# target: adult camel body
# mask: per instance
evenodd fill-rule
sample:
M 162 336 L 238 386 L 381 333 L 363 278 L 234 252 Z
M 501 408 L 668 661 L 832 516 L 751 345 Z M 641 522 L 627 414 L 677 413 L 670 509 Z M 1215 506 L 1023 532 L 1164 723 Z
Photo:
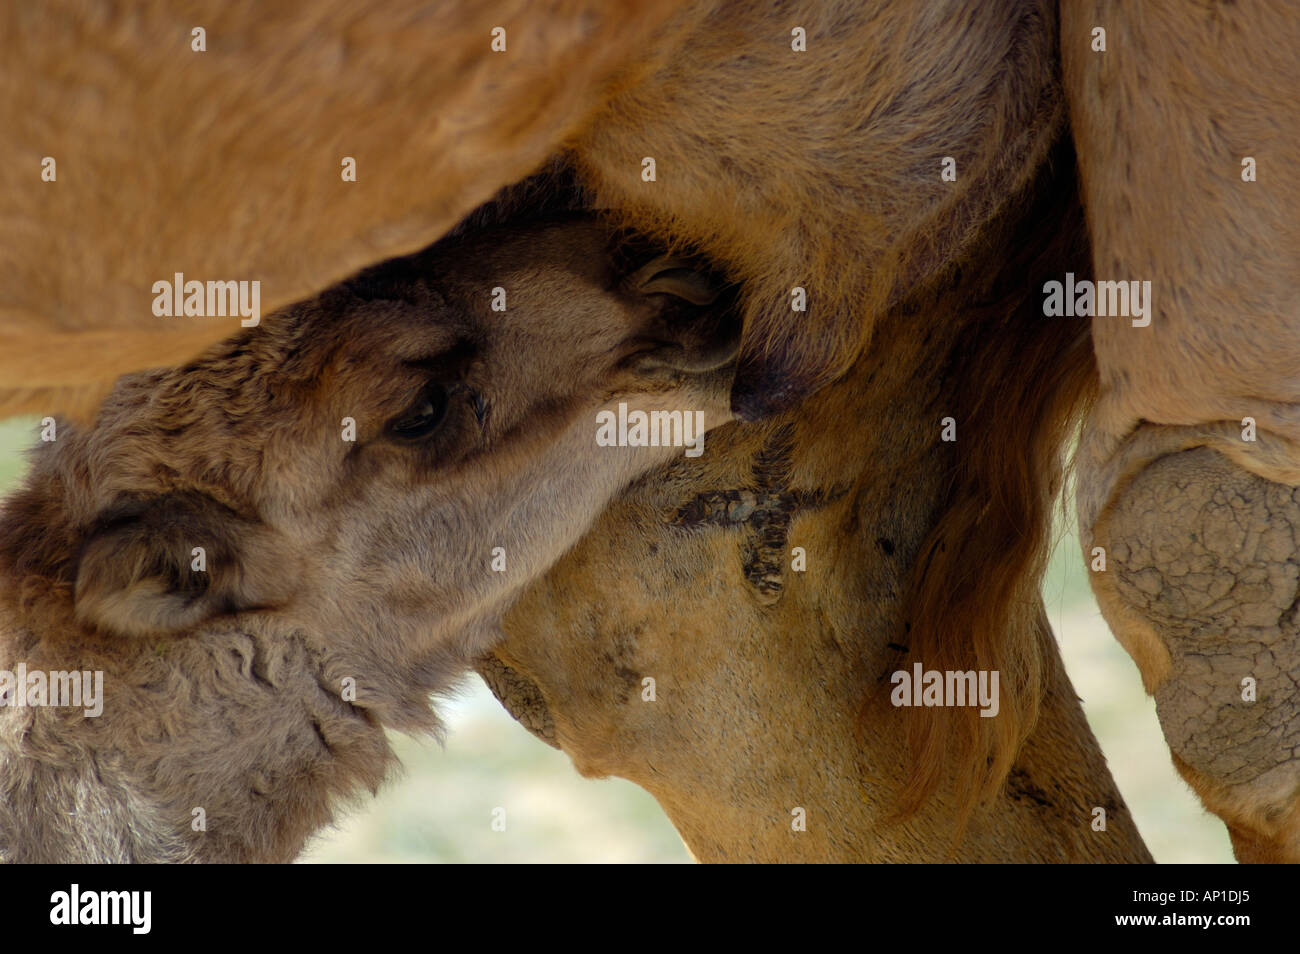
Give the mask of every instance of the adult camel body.
M 698 861 L 1138 862 L 1151 860 L 1079 708 L 1037 593 L 1023 608 L 1035 644 L 1004 665 L 1003 678 L 1016 679 L 1014 667 L 1042 665 L 1042 707 L 1001 788 L 975 810 L 968 805 L 978 779 L 962 759 L 941 760 L 933 794 L 910 817 L 900 818 L 917 757 L 908 740 L 917 712 L 891 704 L 891 676 L 917 659 L 915 565 L 946 538 L 951 495 L 970 442 L 1027 440 L 1036 429 L 1061 427 L 1094 386 L 1087 324 L 1046 326 L 1024 279 L 1087 266 L 1081 215 L 1060 183 L 1045 175 L 1038 207 L 1017 206 L 995 223 L 953 275 L 891 310 L 877 327 L 873 345 L 846 376 L 793 409 L 758 424 L 729 424 L 715 433 L 705 459 L 677 462 L 641 480 L 608 509 L 590 533 L 504 619 L 508 640 L 477 667 L 504 705 L 533 733 L 569 754 L 584 775 L 628 777 L 655 795 Z M 1061 459 L 1038 460 L 1045 480 L 1059 479 Z M 944 442 L 942 419 L 958 415 L 956 442 Z M 960 651 L 950 658 L 954 669 L 978 666 Z M 979 567 L 971 567 L 972 583 L 986 583 Z M 958 735 L 952 744 L 973 747 L 977 741 Z
M 386 45 L 383 64 L 364 55 L 375 33 L 324 14 L 310 24 L 339 44 L 283 43 L 291 12 L 272 43 L 256 16 L 239 7 L 225 30 L 263 69 L 232 61 L 216 75 L 180 76 L 167 108 L 202 118 L 208 89 L 242 90 L 208 114 L 219 118 L 265 98 L 259 121 L 269 129 L 302 111 L 293 93 L 333 82 L 299 67 L 298 53 L 377 72 L 385 82 L 349 84 L 371 142 L 403 158 L 383 174 L 384 198 L 349 196 L 350 216 L 312 189 L 284 191 L 288 169 L 337 160 L 345 144 L 333 138 L 297 158 L 227 149 L 225 171 L 208 181 L 203 147 L 160 163 L 158 199 L 122 187 L 158 136 L 123 136 L 121 153 L 99 153 L 96 177 L 60 180 L 81 190 L 32 199 L 41 139 L 69 135 L 73 153 L 126 116 L 155 131 L 139 92 L 118 102 L 104 97 L 130 59 L 144 78 L 181 50 L 150 34 L 155 17 L 102 24 L 116 51 L 87 82 L 65 58 L 87 31 L 32 16 L 5 33 L 50 56 L 6 74 L 21 92 L 33 77 L 67 76 L 34 111 L 12 97 L 23 180 L 4 219 L 29 240 L 6 247 L 4 328 L 18 360 L 6 365 L 7 408 L 45 408 L 83 369 L 72 364 L 104 341 L 48 336 L 50 316 L 79 335 L 105 319 L 138 330 L 154 321 L 132 305 L 136 289 L 180 269 L 225 278 L 268 276 L 268 309 L 369 259 L 409 250 L 432 239 L 487 194 L 562 150 L 597 204 L 669 239 L 700 247 L 745 285 L 746 337 L 733 405 L 747 419 L 781 412 L 856 365 L 882 321 L 970 250 L 973 239 L 1038 174 L 1070 106 L 1099 278 L 1153 279 L 1156 303 L 1151 337 L 1097 320 L 1101 399 L 1083 448 L 1080 509 L 1085 542 L 1108 548 L 1111 575 L 1093 579 L 1108 617 L 1155 690 L 1176 757 L 1209 806 L 1229 820 L 1241 857 L 1294 857 L 1292 646 L 1294 442 L 1293 324 L 1296 192 L 1285 177 L 1263 175 L 1242 193 L 1241 158 L 1295 155 L 1294 131 L 1281 122 L 1300 70 L 1285 42 L 1256 57 L 1254 46 L 1296 28 L 1284 5 L 1060 4 L 1012 0 L 988 4 L 843 3 L 814 7 L 795 25 L 739 2 L 628 5 L 621 20 L 584 17 L 585 5 L 470 14 L 451 6 L 436 40 L 459 52 L 448 72 L 401 73 L 412 62 Z M 928 660 L 965 659 L 981 669 L 1007 668 L 1002 715 L 981 722 L 916 710 L 906 803 L 915 803 L 947 773 L 976 774 L 990 794 L 1013 765 L 1052 677 L 1033 598 L 1045 539 L 1051 480 L 1043 468 L 1061 436 L 1042 432 L 1022 443 L 962 442 L 928 540 L 918 548 L 908 651 Z M 1213 506 L 1194 495 L 1174 520 L 1149 521 L 1145 496 L 1216 483 L 1218 473 L 1241 483 L 1264 547 L 1210 555 L 1184 548 Z M 103 375 L 173 357 L 219 335 L 206 329 L 171 337 L 121 334 L 122 354 L 102 360 Z M 1187 588 L 1153 582 L 1187 566 L 1221 577 L 1208 608 L 1151 596 Z M 491 50 L 487 16 L 509 17 L 548 54 L 514 59 Z M 225 175 L 249 187 L 211 219 L 185 203 Z M 394 4 L 373 28 L 426 46 L 435 41 Z M 119 220 L 147 237 L 168 221 L 181 241 L 152 245 L 116 235 L 106 256 L 106 223 Z M 320 109 L 302 113 L 304 129 L 346 129 L 312 93 Z M 1223 659 L 1228 677 L 1190 671 L 1207 646 Z M 74 255 L 52 253 L 78 222 L 89 224 Z M 1234 441 L 1239 416 L 1255 418 L 1257 441 Z M 1238 697 L 1247 675 L 1270 690 L 1252 703 Z M 481 117 L 424 128 L 403 116 Z M 446 157 L 447 175 L 431 175 L 422 147 Z M 434 91 L 430 108 L 400 98 L 405 88 Z M 202 249 L 246 247 L 239 259 L 205 258 Z M 137 248 L 188 249 L 184 263 L 171 254 L 135 257 Z M 94 7 L 70 7 L 72 22 L 94 26 Z M 1196 444 L 1216 447 L 1176 460 L 1155 460 Z M 1097 26 L 1111 30 L 1105 53 L 1090 48 Z M 1147 132 L 1168 114 L 1177 126 L 1168 137 Z M 807 293 L 807 313 L 789 308 L 796 285 Z M 1267 583 L 1225 597 L 1238 577 Z M 76 103 L 75 120 L 48 131 L 48 116 L 67 116 Z M 398 98 L 387 113 L 368 107 L 389 93 Z M 586 65 L 552 81 L 566 62 Z M 1282 344 L 1276 358 L 1257 342 Z M 963 435 L 971 420 L 951 414 Z
M 50 4 L 6 4 L 0 12 L 0 128 L 6 129 L 0 162 L 0 413 L 74 411 L 88 417 L 119 373 L 181 362 L 238 330 L 239 317 L 161 318 L 151 312 L 151 284 L 180 274 L 197 281 L 260 281 L 262 314 L 310 296 L 368 265 L 429 246 L 500 186 L 531 173 L 599 102 L 608 83 L 673 7 L 672 0 L 474 3 L 379 0 L 359 8 L 348 2 L 260 4 L 154 0 L 122 6 L 96 0 L 63 0 Z M 492 50 L 494 26 L 509 24 L 504 53 Z
M 1297 322 L 1300 192 L 1286 175 L 1259 181 L 1253 173 L 1300 154 L 1288 107 L 1300 92 L 1299 21 L 1280 3 L 1250 7 L 1065 3 L 1061 35 L 1065 80 L 1098 279 L 1151 281 L 1155 289 L 1150 326 L 1114 317 L 1093 320 L 1102 389 L 1080 452 L 1079 509 L 1085 552 L 1106 617 L 1145 675 L 1178 767 L 1208 807 L 1226 820 L 1240 860 L 1300 860 L 1300 801 L 1293 748 L 1300 714 L 1295 693 L 1300 508 L 1297 502 L 1300 326 Z M 1017 627 L 1009 600 L 962 598 L 962 583 L 981 568 L 993 592 L 1008 567 L 1031 579 L 1042 511 L 1004 491 L 1017 477 L 997 469 L 1014 457 L 1042 466 L 1033 441 L 1000 447 L 1006 461 L 980 460 L 977 446 L 948 492 L 937 565 L 924 548 L 912 615 L 935 611 L 919 628 L 927 652 L 942 654 L 967 626 L 975 658 L 1013 660 L 1033 647 L 1032 625 Z M 685 789 L 638 769 L 640 779 L 668 805 Z M 672 208 L 674 226 L 689 235 L 712 235 L 710 223 L 694 223 L 684 205 Z M 776 396 L 787 383 L 799 391 L 809 378 L 786 366 L 764 392 Z M 778 330 L 759 364 L 770 372 L 787 343 Z M 660 194 L 625 192 L 610 204 L 638 209 Z M 866 325 L 864 297 L 839 313 Z M 913 757 L 942 757 L 924 732 Z M 964 492 L 974 493 L 988 509 L 963 513 Z M 1019 715 L 1030 713 L 1039 688 L 1030 682 Z M 1109 31 L 1105 52 L 1093 49 L 1098 26 Z M 1014 747 L 1015 730 L 997 740 L 1003 753 Z M 1002 554 L 980 550 L 989 536 L 1000 542 Z M 980 772 L 967 749 L 955 762 Z M 788 348 L 798 355 L 816 348 L 805 341 Z M 1108 553 L 1110 565 L 1096 563 L 1096 545 Z M 1033 49 L 1033 29 L 1015 35 Z M 737 409 L 747 411 L 742 376 Z M 806 330 L 811 325 L 787 321 L 779 327 Z M 725 755 L 711 764 L 737 764 Z

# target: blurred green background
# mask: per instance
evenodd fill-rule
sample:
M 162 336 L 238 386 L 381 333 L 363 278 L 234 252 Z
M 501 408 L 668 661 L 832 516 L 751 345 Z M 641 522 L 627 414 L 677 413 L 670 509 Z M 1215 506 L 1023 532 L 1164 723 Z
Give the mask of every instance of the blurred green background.
M 563 754 L 534 739 L 507 715 L 477 677 L 469 677 L 456 697 L 439 703 L 450 733 L 445 747 L 396 735 L 392 742 L 406 769 L 376 798 L 358 806 L 335 828 L 319 836 L 301 859 L 305 862 L 689 862 L 689 855 L 652 796 L 627 781 L 581 779 Z M 1221 821 L 1206 813 L 1173 768 L 1156 719 L 1153 701 L 1144 695 L 1137 669 L 1109 632 L 1089 591 L 1083 559 L 1066 514 L 1058 517 L 1060 539 L 1044 587 L 1044 597 L 1072 679 L 1119 786 L 1155 859 L 1161 862 L 1232 862 L 1231 846 Z M 11 489 L 24 471 L 23 450 L 38 439 L 35 419 L 0 420 L 0 495 Z M 492 830 L 492 811 L 506 808 L 506 831 Z

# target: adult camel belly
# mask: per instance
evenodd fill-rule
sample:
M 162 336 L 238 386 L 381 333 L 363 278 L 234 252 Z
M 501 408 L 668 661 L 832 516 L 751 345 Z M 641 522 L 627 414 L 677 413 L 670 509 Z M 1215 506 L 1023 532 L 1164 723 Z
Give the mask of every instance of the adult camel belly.
M 588 536 L 507 615 L 507 639 L 478 669 L 509 710 L 534 733 L 568 753 L 583 774 L 626 776 L 655 795 L 699 861 L 1150 861 L 1065 675 L 1036 591 L 1041 577 L 1032 567 L 1019 573 L 1015 614 L 997 620 L 1005 638 L 994 657 L 977 657 L 958 645 L 949 663 L 922 635 L 924 566 L 939 574 L 953 511 L 961 510 L 963 456 L 1006 440 L 1033 447 L 1020 429 L 1026 419 L 1075 412 L 1092 379 L 1086 325 L 1045 324 L 1029 283 L 1086 256 L 1064 190 L 1047 188 L 1048 203 L 1027 213 L 1028 233 L 1004 221 L 944 283 L 894 308 L 878 325 L 873 344 L 847 376 L 793 409 L 759 424 L 731 424 L 708 435 L 704 454 L 652 475 L 611 506 Z M 927 713 L 895 690 L 917 662 L 925 669 L 998 670 L 1003 686 L 987 718 L 970 709 L 942 713 L 965 725 L 1023 720 L 1006 777 L 973 809 L 969 781 L 987 768 L 984 750 L 957 729 L 946 752 L 915 748 L 908 736 Z M 1045 524 L 1060 460 L 1048 454 L 1034 506 L 1027 519 Z M 932 796 L 905 811 L 918 758 L 930 760 L 937 774 Z M 1025 671 L 1039 671 L 1037 718 L 1022 710 Z M 1043 406 L 1069 390 L 1076 398 L 1053 412 Z M 957 418 L 956 441 L 944 441 L 943 419 Z M 949 569 L 948 588 L 962 590 L 960 575 Z M 1034 364 L 1036 376 L 1014 373 L 1025 360 Z M 996 583 L 972 567 L 978 587 Z M 972 632 L 981 621 L 970 617 L 957 627 Z M 970 532 L 994 533 L 996 520 Z
M 345 2 L 236 5 L 150 0 L 125 6 L 60 0 L 46 4 L 4 4 L 0 12 L 0 414 L 92 410 L 118 374 L 183 362 L 260 316 L 217 301 L 208 284 L 258 283 L 260 314 L 309 296 L 365 266 L 429 245 L 501 186 L 530 174 L 605 100 L 611 76 L 642 55 L 647 36 L 675 9 L 675 0 L 436 2 L 379 0 L 360 10 Z M 154 284 L 175 282 L 178 273 L 205 293 L 163 309 Z
M 1239 860 L 1300 860 L 1300 637 L 1296 608 L 1300 594 L 1300 194 L 1293 171 L 1300 148 L 1300 19 L 1286 3 L 1221 4 L 1072 2 L 1062 4 L 1062 53 L 1098 279 L 1150 281 L 1149 324 L 1119 316 L 1092 318 L 1102 388 L 1080 452 L 1079 516 L 1084 548 L 1105 618 L 1140 667 L 1177 766 L 1207 805 L 1227 822 Z M 1094 51 L 1095 28 L 1104 28 L 1106 51 Z
M 121 15 L 94 3 L 6 9 L 0 16 L 4 48 L 0 217 L 8 237 L 0 252 L 0 413 L 92 407 L 118 373 L 184 361 L 234 329 L 231 314 L 187 303 L 181 316 L 156 314 L 157 282 L 181 284 L 175 305 L 190 297 L 184 283 L 258 282 L 264 312 L 314 292 L 375 261 L 413 251 L 437 239 L 477 205 L 566 149 L 596 201 L 642 230 L 693 242 L 747 286 L 745 354 L 734 403 L 746 419 L 782 410 L 844 372 L 870 337 L 875 318 L 953 257 L 1035 169 L 1064 120 L 1055 53 L 1055 4 L 1047 0 L 983 3 L 838 0 L 788 14 L 741 0 L 554 0 L 548 4 L 384 1 L 357 15 L 339 3 L 278 5 L 274 11 L 147 3 Z M 791 294 L 797 286 L 808 306 L 792 320 Z

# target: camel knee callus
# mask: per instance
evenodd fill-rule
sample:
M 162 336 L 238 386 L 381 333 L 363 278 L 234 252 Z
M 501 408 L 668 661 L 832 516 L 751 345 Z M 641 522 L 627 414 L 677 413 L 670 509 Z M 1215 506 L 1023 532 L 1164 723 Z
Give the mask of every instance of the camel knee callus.
M 1300 669 L 1300 593 L 1294 563 L 1300 519 L 1300 491 L 1251 473 L 1211 446 L 1195 446 L 1197 429 L 1146 426 L 1135 437 L 1165 451 L 1118 484 L 1112 501 L 1103 509 L 1087 542 L 1107 553 L 1105 569 L 1090 575 L 1103 615 L 1140 670 L 1178 770 L 1210 809 L 1226 821 L 1239 861 L 1300 861 L 1300 758 L 1300 727 L 1292 715 L 1300 705 L 1295 675 Z

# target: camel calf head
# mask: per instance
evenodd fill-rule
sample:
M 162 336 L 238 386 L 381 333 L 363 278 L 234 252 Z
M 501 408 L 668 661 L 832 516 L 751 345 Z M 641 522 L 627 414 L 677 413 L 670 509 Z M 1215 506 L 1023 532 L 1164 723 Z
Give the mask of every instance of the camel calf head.
M 659 446 L 603 446 L 596 438 L 601 413 L 672 412 L 688 431 L 700 411 L 705 429 L 725 422 L 737 330 L 714 282 L 682 260 L 636 252 L 591 220 L 573 218 L 446 241 L 418 255 L 379 266 L 242 332 L 186 367 L 131 376 L 119 383 L 90 431 L 65 425 L 36 453 L 33 475 L 0 511 L 0 851 L 12 860 L 287 860 L 330 815 L 337 798 L 380 784 L 390 759 L 382 728 L 437 729 L 428 701 L 482 652 L 514 595 L 568 550 L 613 495 L 646 470 L 684 451 L 665 435 Z

